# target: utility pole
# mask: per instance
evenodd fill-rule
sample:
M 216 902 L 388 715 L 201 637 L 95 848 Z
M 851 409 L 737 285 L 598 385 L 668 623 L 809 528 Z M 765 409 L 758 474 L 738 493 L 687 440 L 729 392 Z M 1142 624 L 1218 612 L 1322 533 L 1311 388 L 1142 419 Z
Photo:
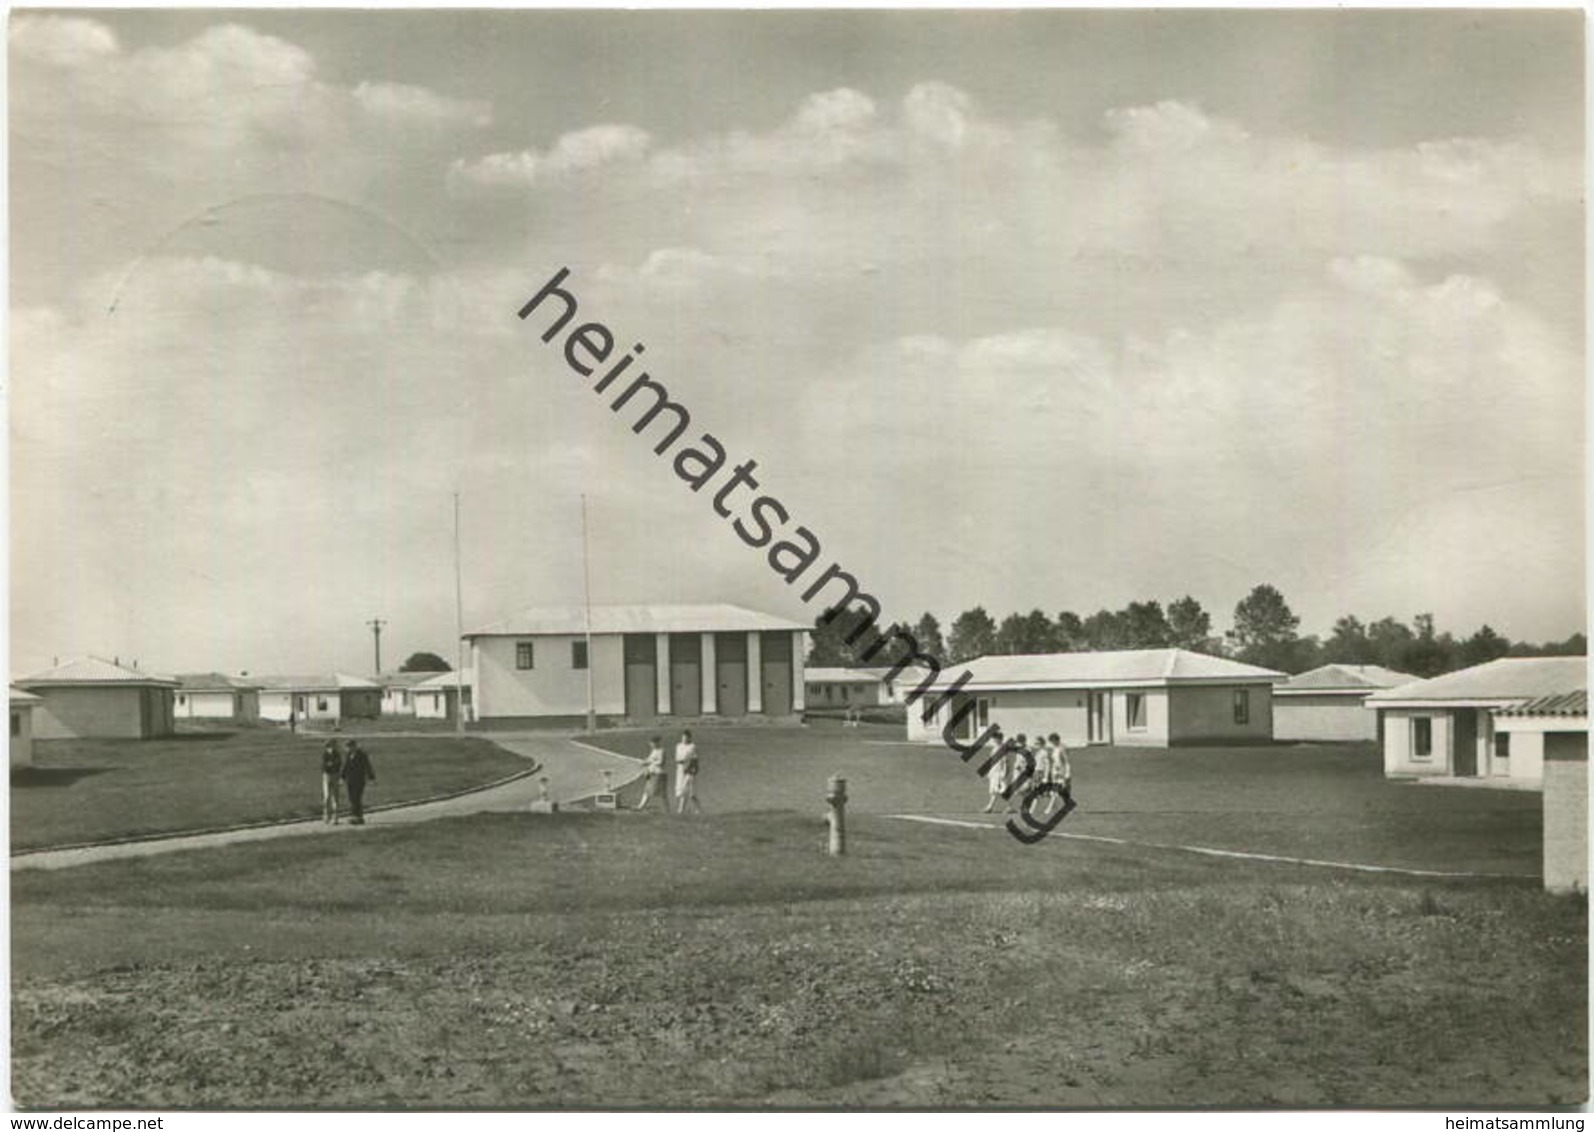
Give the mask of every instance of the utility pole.
M 375 618 L 365 623 L 373 630 L 374 637 L 375 659 L 375 674 L 380 675 L 382 671 L 381 660 L 380 641 L 382 627 L 388 623 L 380 618 Z
M 584 635 L 587 658 L 586 674 L 587 709 L 586 714 L 586 729 L 589 734 L 596 732 L 596 725 L 593 674 L 595 660 L 592 649 L 590 572 L 588 560 L 588 537 L 586 497 L 584 493 L 580 495 L 581 507 L 582 559 L 584 598 Z
M 455 599 L 456 611 L 456 652 L 455 679 L 456 693 L 455 731 L 457 735 L 464 736 L 466 705 L 464 699 L 464 648 L 461 553 L 460 548 L 460 494 L 456 490 L 453 494 Z M 472 704 L 473 709 L 479 705 Z

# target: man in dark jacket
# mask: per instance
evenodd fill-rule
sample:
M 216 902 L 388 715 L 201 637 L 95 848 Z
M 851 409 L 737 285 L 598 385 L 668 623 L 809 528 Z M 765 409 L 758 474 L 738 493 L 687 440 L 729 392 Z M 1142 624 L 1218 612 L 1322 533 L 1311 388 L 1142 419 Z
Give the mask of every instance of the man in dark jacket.
M 342 773 L 347 792 L 352 824 L 364 824 L 363 807 L 363 795 L 367 782 L 375 783 L 376 777 L 369 756 L 352 738 L 347 743 L 347 749 L 343 764 Z

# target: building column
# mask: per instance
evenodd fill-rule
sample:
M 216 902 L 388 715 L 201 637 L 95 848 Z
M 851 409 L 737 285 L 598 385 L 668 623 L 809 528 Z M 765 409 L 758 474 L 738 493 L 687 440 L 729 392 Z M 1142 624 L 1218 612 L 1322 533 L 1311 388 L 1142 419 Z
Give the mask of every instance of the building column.
M 718 710 L 717 701 L 717 660 L 715 648 L 715 634 L 711 632 L 702 632 L 700 636 L 701 709 L 704 714 L 716 714 Z
M 655 670 L 657 697 L 657 710 L 660 715 L 672 714 L 672 687 L 669 642 L 668 633 L 655 633 Z
M 756 630 L 746 634 L 747 644 L 748 688 L 748 714 L 760 713 L 763 709 L 762 700 L 762 675 L 761 636 Z
M 803 713 L 806 707 L 805 695 L 804 663 L 805 659 L 804 646 L 805 631 L 793 631 L 792 660 L 792 678 L 793 682 L 792 701 L 794 712 Z

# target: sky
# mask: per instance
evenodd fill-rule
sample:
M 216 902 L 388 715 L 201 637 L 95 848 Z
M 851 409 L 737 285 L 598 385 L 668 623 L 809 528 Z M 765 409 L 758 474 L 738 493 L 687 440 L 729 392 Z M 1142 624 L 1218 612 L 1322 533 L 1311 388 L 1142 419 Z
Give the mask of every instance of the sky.
M 1193 594 L 1225 630 L 1236 602 L 1259 582 L 1278 586 L 1308 632 L 1328 634 L 1335 618 L 1433 615 L 1459 636 L 1487 623 L 1513 639 L 1560 639 L 1584 627 L 1583 53 L 1580 11 L 1121 12 L 15 11 L 9 25 L 11 667 L 18 675 L 87 652 L 166 671 L 371 671 L 370 618 L 384 618 L 383 668 L 420 649 L 454 656 L 454 496 L 458 493 L 465 626 L 583 599 L 582 496 L 586 497 L 591 600 L 604 603 L 729 601 L 810 621 L 814 612 L 714 508 L 641 438 L 518 310 L 562 267 L 583 321 L 600 321 L 692 415 L 684 446 L 708 430 L 819 543 L 881 601 L 885 618 L 1096 609 Z

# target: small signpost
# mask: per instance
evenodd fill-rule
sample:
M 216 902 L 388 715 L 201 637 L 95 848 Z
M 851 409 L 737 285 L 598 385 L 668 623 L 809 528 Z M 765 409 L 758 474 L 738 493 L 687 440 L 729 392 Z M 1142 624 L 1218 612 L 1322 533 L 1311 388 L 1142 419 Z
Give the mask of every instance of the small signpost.
M 612 771 L 606 769 L 601 772 L 604 780 L 604 786 L 603 791 L 594 796 L 594 805 L 596 809 L 613 811 L 618 809 L 617 795 L 612 784 Z

